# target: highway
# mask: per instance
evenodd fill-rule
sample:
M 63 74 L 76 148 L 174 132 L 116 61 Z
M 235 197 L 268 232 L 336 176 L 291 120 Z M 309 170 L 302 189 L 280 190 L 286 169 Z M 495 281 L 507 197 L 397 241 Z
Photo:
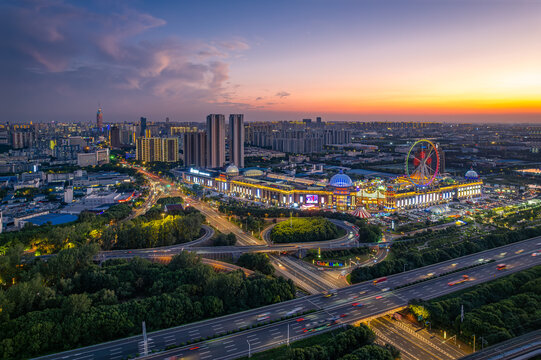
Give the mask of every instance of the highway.
M 356 233 L 351 229 L 348 230 L 348 234 L 342 238 L 320 242 L 298 243 L 292 243 L 276 245 L 259 245 L 237 246 L 221 246 L 217 247 L 211 246 L 197 246 L 211 238 L 214 234 L 214 230 L 208 226 L 202 225 L 206 233 L 198 239 L 188 243 L 177 244 L 164 247 L 103 251 L 98 254 L 100 260 L 104 260 L 118 258 L 129 258 L 137 256 L 144 258 L 170 256 L 179 253 L 184 250 L 194 252 L 201 255 L 210 254 L 239 254 L 247 252 L 293 252 L 302 249 L 309 249 L 321 247 L 323 249 L 342 249 L 353 246 L 360 246 L 356 241 Z M 223 220 L 227 222 L 231 229 L 236 229 L 240 231 L 235 225 Z
M 414 328 L 406 322 L 391 320 L 386 317 L 381 317 L 370 321 L 370 326 L 378 336 L 386 342 L 395 345 L 401 352 L 401 358 L 404 360 L 423 360 L 427 359 L 444 360 L 452 360 L 457 359 L 465 355 L 465 352 L 448 343 L 450 342 L 442 343 L 441 339 L 432 335 L 425 329 Z
M 249 341 L 252 353 L 280 345 L 286 341 L 288 328 L 291 340 L 303 338 L 316 332 L 315 328 L 329 329 L 340 325 L 326 326 L 332 316 L 346 314 L 341 323 L 352 323 L 376 317 L 407 305 L 408 301 L 415 298 L 430 299 L 537 265 L 541 265 L 541 257 L 530 255 L 541 247 L 541 236 L 513 244 L 390 276 L 387 281 L 376 286 L 371 281 L 353 285 L 339 290 L 336 296 L 327 298 L 320 294 L 309 296 L 246 311 L 173 328 L 156 331 L 148 334 L 150 350 L 162 350 L 166 347 L 200 339 L 249 327 L 258 323 L 257 318 L 259 314 L 268 314 L 269 320 L 278 320 L 294 309 L 300 311 L 317 310 L 300 321 L 294 319 L 251 329 L 193 345 L 175 349 L 149 356 L 148 359 L 165 359 L 175 356 L 185 359 L 232 359 L 247 355 Z M 134 336 L 105 343 L 42 357 L 40 359 L 120 359 L 142 352 L 142 336 Z M 395 290 L 385 290 L 426 278 L 430 273 L 436 275 L 480 263 L 480 259 L 491 259 L 508 264 L 508 270 L 497 271 L 495 262 L 486 264 Z M 448 282 L 461 278 L 463 274 L 469 274 L 471 281 L 449 287 Z M 361 302 L 363 307 L 352 306 L 352 302 Z
M 282 256 L 270 255 L 270 260 L 273 266 L 275 267 L 277 275 L 292 280 L 297 286 L 311 294 L 317 294 L 329 289 L 346 286 L 346 282 L 340 286 L 337 286 L 325 278 L 323 274 L 318 274 L 307 269 L 308 264 L 302 266 L 295 263 L 294 259 L 292 259 L 286 256 Z
M 243 245 L 261 245 L 266 243 L 262 240 L 260 240 L 245 232 L 229 221 L 220 213 L 205 203 L 194 199 L 186 197 L 185 200 L 192 206 L 201 212 L 206 218 L 209 224 L 224 234 L 231 233 L 236 235 L 238 244 Z
M 529 359 L 538 359 L 541 354 L 541 329 L 540 329 L 489 347 L 481 351 L 479 351 L 462 358 L 462 360 L 490 360 Z

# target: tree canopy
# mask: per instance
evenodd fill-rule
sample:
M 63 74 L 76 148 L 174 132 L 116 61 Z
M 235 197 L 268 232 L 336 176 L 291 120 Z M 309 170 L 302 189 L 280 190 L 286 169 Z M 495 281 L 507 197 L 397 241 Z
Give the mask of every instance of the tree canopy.
M 278 223 L 270 230 L 270 239 L 276 243 L 302 242 L 319 241 L 329 240 L 337 238 L 340 236 L 340 231 L 338 227 L 327 219 L 320 217 L 314 217 L 310 218 L 292 218 L 289 220 Z
M 453 330 L 466 341 L 470 341 L 473 334 L 477 334 L 477 341 L 481 336 L 491 345 L 523 334 L 541 328 L 541 265 L 466 290 L 429 301 L 415 302 L 409 307 L 417 315 L 422 314 L 424 319 L 430 319 L 432 326 L 440 327 L 449 330 Z M 461 310 L 462 305 L 464 309 L 464 321 L 460 322 Z
M 166 265 L 135 258 L 131 260 L 110 260 L 98 266 L 91 261 L 97 250 L 95 244 L 62 251 L 57 256 L 25 266 L 21 271 L 20 280 L 14 285 L 0 290 L 0 359 L 26 358 L 107 341 L 140 333 L 140 323 L 145 320 L 149 331 L 170 327 L 295 298 L 295 287 L 291 281 L 258 275 L 246 277 L 242 271 L 227 273 L 215 272 L 210 266 L 202 264 L 197 256 L 191 253 L 183 252 Z M 9 260 L 0 256 L 0 268 L 10 267 Z

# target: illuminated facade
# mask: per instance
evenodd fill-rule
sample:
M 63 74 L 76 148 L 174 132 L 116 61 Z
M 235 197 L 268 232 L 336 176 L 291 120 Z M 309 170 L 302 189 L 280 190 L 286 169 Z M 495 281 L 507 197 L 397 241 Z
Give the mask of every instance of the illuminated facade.
M 141 137 L 136 139 L 136 159 L 145 162 L 177 162 L 179 159 L 178 142 L 178 138 L 168 138 L 146 137 Z
M 232 196 L 277 206 L 322 209 L 332 209 L 340 211 L 352 210 L 359 206 L 364 206 L 369 209 L 388 212 L 427 207 L 452 201 L 482 196 L 482 179 L 469 179 L 447 182 L 437 182 L 429 187 L 417 187 L 413 185 L 404 177 L 386 181 L 361 182 L 355 185 L 346 174 L 338 174 L 332 177 L 328 183 L 306 179 L 300 179 L 274 174 L 265 174 L 255 177 L 241 175 L 237 172 L 229 171 L 225 173 L 216 171 L 200 170 L 192 168 L 182 172 L 182 181 L 188 184 L 198 184 L 209 189 Z

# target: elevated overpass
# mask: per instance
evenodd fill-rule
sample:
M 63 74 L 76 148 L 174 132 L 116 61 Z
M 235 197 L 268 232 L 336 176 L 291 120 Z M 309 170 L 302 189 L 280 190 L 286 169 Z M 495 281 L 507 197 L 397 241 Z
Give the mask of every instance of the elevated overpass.
M 249 346 L 253 353 L 284 344 L 289 335 L 289 341 L 298 340 L 319 332 L 333 329 L 348 323 L 355 323 L 399 309 L 407 305 L 411 299 L 432 299 L 541 264 L 541 257 L 530 255 L 537 251 L 541 236 L 501 247 L 389 276 L 385 285 L 377 286 L 370 281 L 349 286 L 339 290 L 336 296 L 328 298 L 321 294 L 309 296 L 181 326 L 149 333 L 148 337 L 152 339 L 149 351 L 162 351 L 145 358 L 150 359 L 167 359 L 173 357 L 189 359 L 233 359 L 247 355 Z M 125 358 L 141 352 L 142 337 L 140 335 L 41 357 L 40 359 L 110 359 L 113 355 Z M 455 268 L 453 264 L 466 269 L 451 274 L 430 279 L 394 290 L 384 291 L 383 287 L 392 289 L 427 278 L 427 274 L 444 274 Z M 509 265 L 507 271 L 498 271 L 493 263 L 488 263 L 471 268 L 467 268 L 473 265 L 480 264 L 479 259 L 489 258 L 504 262 Z M 280 320 L 292 312 L 316 311 L 303 316 L 304 320 L 292 319 Z M 471 280 L 456 286 L 448 286 L 449 282 L 463 275 L 469 275 Z M 263 313 L 274 323 L 262 326 L 258 318 Z M 328 320 L 339 315 L 346 315 L 338 323 Z M 167 346 L 181 346 L 171 350 L 163 351 Z M 361 303 L 362 307 L 352 306 L 353 301 Z M 214 336 L 212 341 L 203 340 Z M 185 345 L 188 341 L 191 345 Z

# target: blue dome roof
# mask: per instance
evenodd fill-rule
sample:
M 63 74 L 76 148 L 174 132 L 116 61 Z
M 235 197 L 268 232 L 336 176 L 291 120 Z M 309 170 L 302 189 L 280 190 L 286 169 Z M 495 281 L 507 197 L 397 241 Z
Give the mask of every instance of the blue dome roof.
M 472 169 L 470 169 L 470 170 L 466 172 L 465 177 L 467 179 L 478 179 L 479 177 L 477 173 Z
M 348 175 L 341 173 L 334 175 L 330 180 L 330 185 L 336 187 L 341 187 L 341 188 L 345 187 L 349 187 L 353 185 L 353 183 L 351 179 Z

